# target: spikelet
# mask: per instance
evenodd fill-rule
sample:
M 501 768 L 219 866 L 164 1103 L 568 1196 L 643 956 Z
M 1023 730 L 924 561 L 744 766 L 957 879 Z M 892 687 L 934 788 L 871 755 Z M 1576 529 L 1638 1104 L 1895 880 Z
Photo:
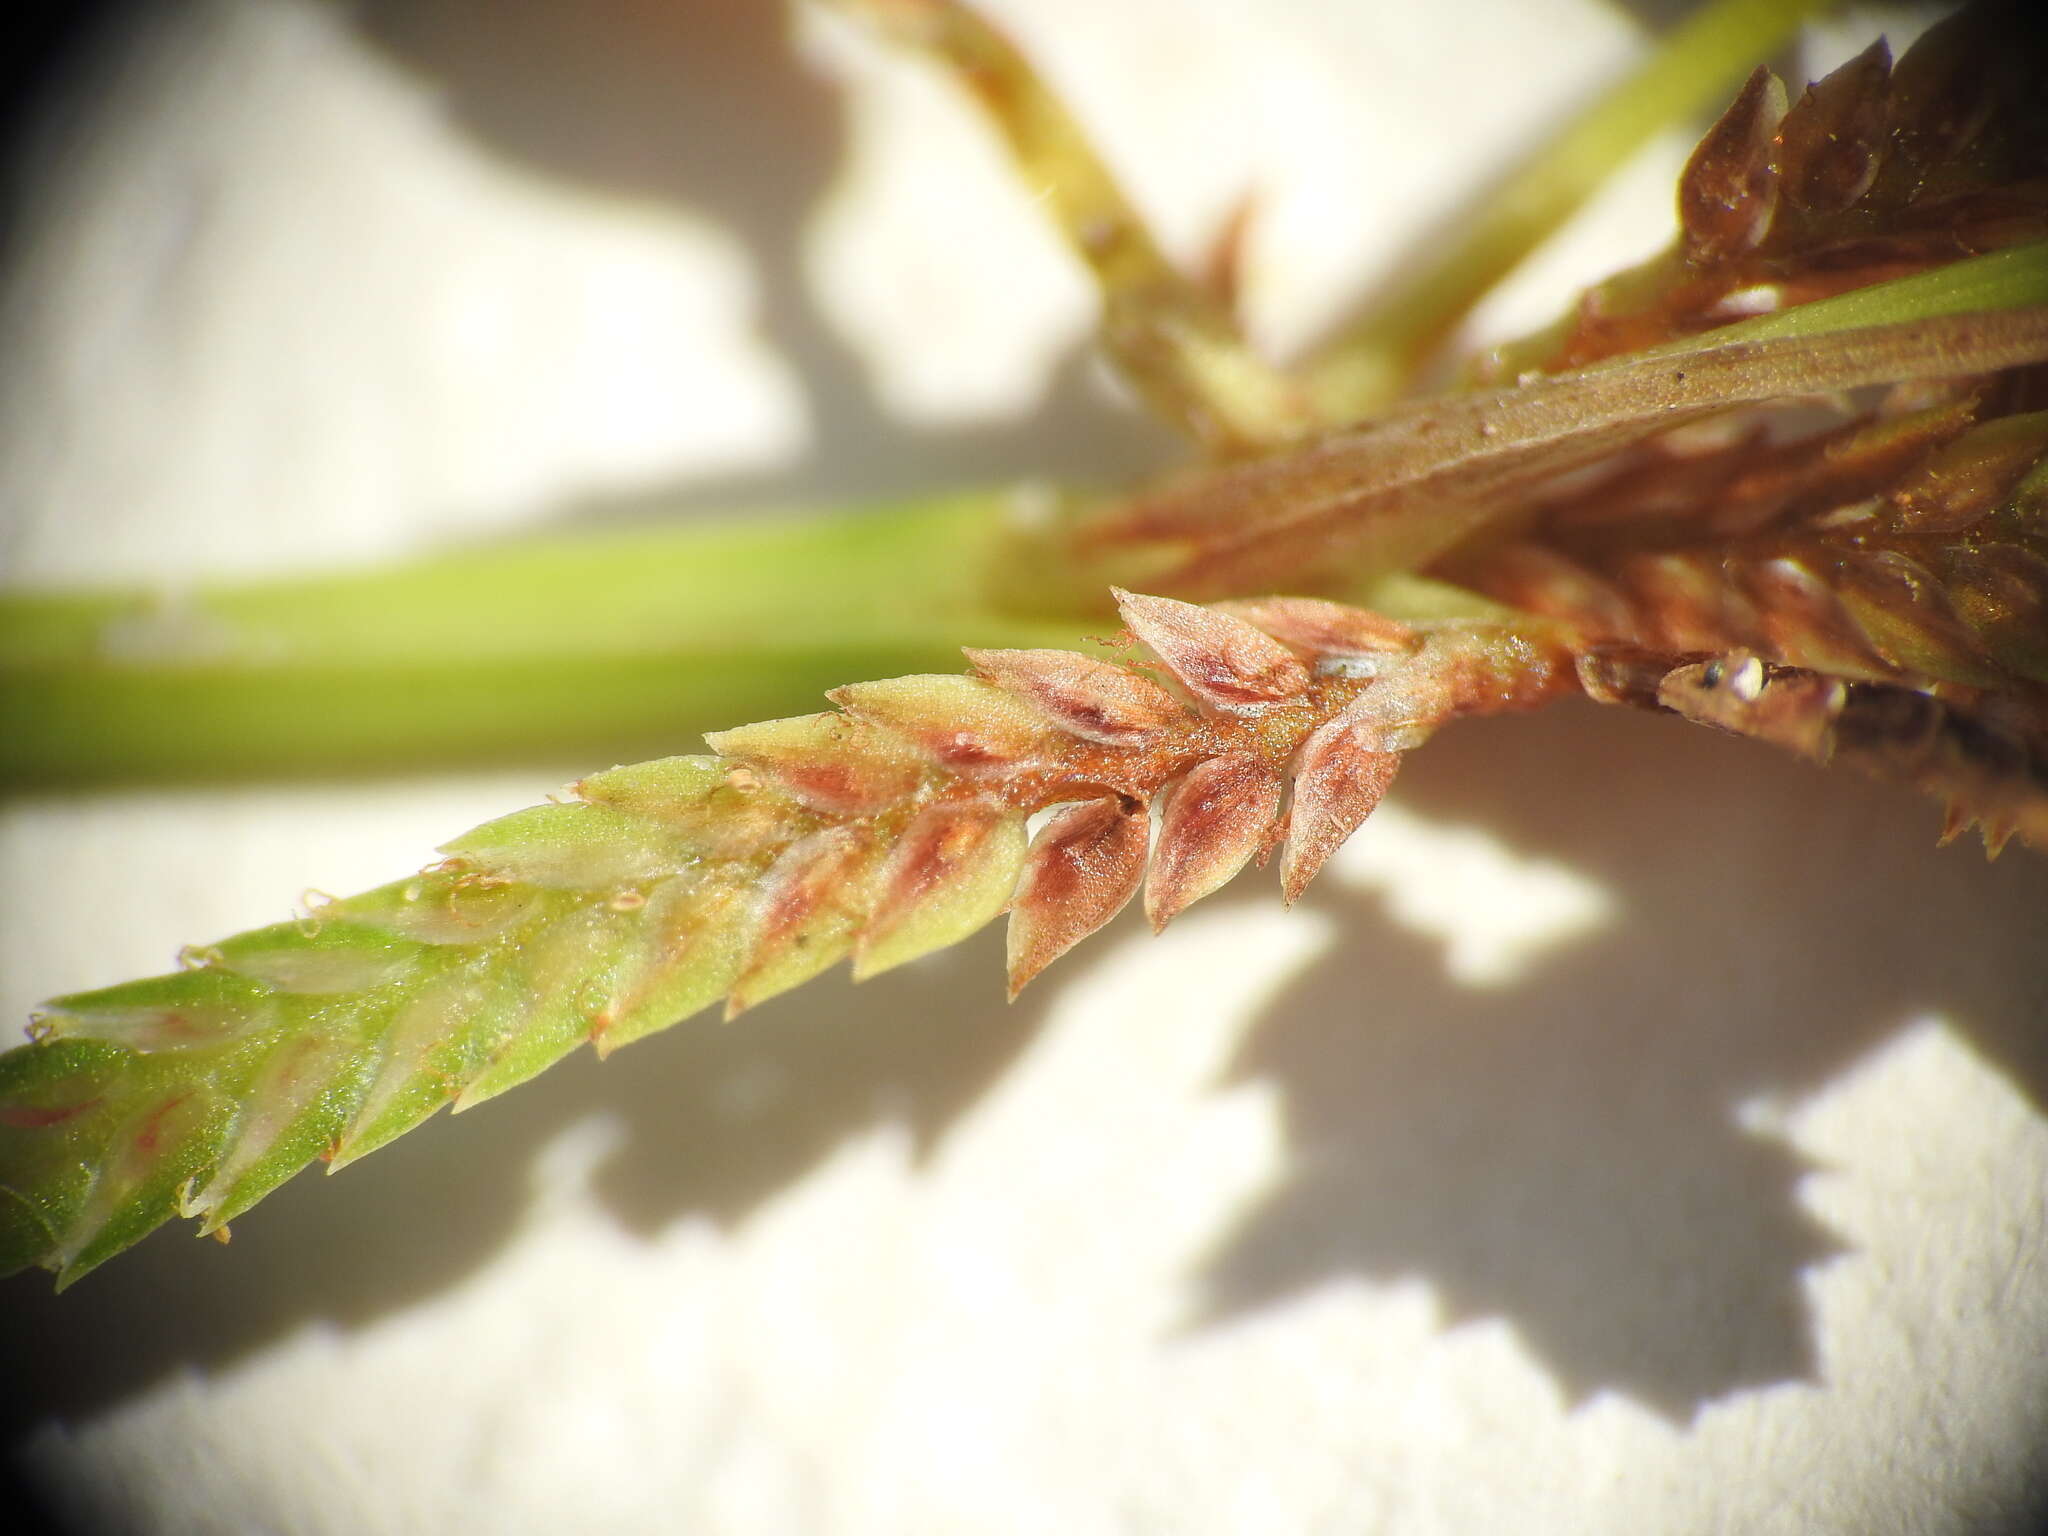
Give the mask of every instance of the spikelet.
M 963 938 L 1007 909 L 1011 995 L 1138 897 L 1157 928 L 1275 849 L 1290 903 L 1382 799 L 1405 753 L 1457 717 L 1534 707 L 1568 691 L 1678 715 L 1912 784 L 1947 803 L 1950 835 L 1974 823 L 1994 854 L 2011 836 L 2048 843 L 2048 309 L 1933 315 L 1907 324 L 1688 347 L 1587 367 L 1737 319 L 2048 235 L 2048 84 L 2040 51 L 2001 45 L 2013 8 L 1984 4 L 1931 30 L 1896 67 L 1878 44 L 1792 102 L 1767 71 L 1756 74 L 1687 164 L 1674 250 L 1591 294 L 1565 326 L 1498 355 L 1494 375 L 1517 383 L 1394 409 L 1372 422 L 1307 434 L 1293 390 L 1243 349 L 1210 299 L 1174 279 L 1106 177 L 1004 43 L 951 0 L 873 0 L 977 75 L 1023 158 L 1067 178 L 1061 215 L 1108 293 L 1112 347 L 1168 412 L 1239 457 L 1118 503 L 1078 529 L 1077 549 L 1160 544 L 1177 591 L 1234 598 L 1209 607 L 1117 590 L 1123 624 L 1149 663 L 1054 651 L 968 651 L 973 673 L 856 683 L 828 695 L 837 709 L 713 734 L 711 752 L 593 774 L 555 802 L 474 828 L 417 876 L 188 953 L 179 973 L 52 1001 L 0 1066 L 0 1273 L 39 1264 L 67 1284 L 178 1213 L 215 1232 L 315 1158 L 343 1167 L 445 1108 L 481 1104 L 587 1042 L 603 1055 L 720 1002 L 732 1018 L 846 959 L 863 979 Z M 1317 598 L 1240 595 L 1415 568 L 1505 601 L 1526 618 L 1416 629 Z M 1823 430 L 1788 439 L 1759 415 L 1790 399 L 1888 386 Z
M 2033 6 L 2014 0 L 1980 0 L 1929 28 L 1895 64 L 1881 39 L 1810 87 L 1788 106 L 1784 86 L 1760 69 L 1697 148 L 1680 180 L 1680 238 L 1667 252 L 1590 290 L 1562 326 L 1497 351 L 1480 373 L 1487 380 L 1571 368 L 1700 332 L 1761 311 L 1792 307 L 1986 252 L 2048 237 L 2048 57 Z
M 1689 480 L 1663 479 L 1661 511 L 1731 531 L 1745 512 L 1776 516 L 1771 475 L 1782 459 L 1779 424 L 1854 389 L 1909 384 L 1921 393 L 1881 416 L 1849 423 L 1874 429 L 1860 441 L 1835 440 L 1843 485 L 1858 466 L 1868 495 L 1887 494 L 1893 531 L 1954 532 L 1975 513 L 1963 479 L 1928 461 L 1928 506 L 1884 472 L 1887 452 L 1915 456 L 1946 430 L 2048 405 L 2010 372 L 2048 361 L 2048 299 L 1998 314 L 1949 314 L 1870 330 L 1724 341 L 1714 333 L 1740 321 L 1978 259 L 1978 272 L 2048 242 L 2048 46 L 2013 0 L 1981 0 L 1926 31 L 1895 66 L 1881 40 L 1791 101 L 1782 83 L 1759 68 L 1690 157 L 1678 187 L 1679 237 L 1665 253 L 1590 290 L 1560 323 L 1477 361 L 1466 393 L 1408 402 L 1356 424 L 1327 424 L 1275 453 L 1172 479 L 1093 512 L 1075 534 L 1081 550 L 1143 556 L 1177 592 L 1219 599 L 1272 588 L 1342 590 L 1373 574 L 1424 569 L 1494 523 L 1513 523 L 1556 482 L 1635 444 L 1655 460 L 1670 429 L 1710 418 L 1734 439 L 1723 454 L 1694 457 Z M 1603 503 L 1606 516 L 1661 518 L 1618 483 Z M 2002 446 L 2013 464 L 2039 460 L 2018 423 Z M 1991 443 L 1981 436 L 1963 452 L 1970 473 L 1991 460 Z M 1602 594 L 1589 584 L 1578 607 L 1590 607 Z
M 1145 890 L 1148 915 L 1161 926 L 1288 836 L 1287 898 L 1379 799 L 1397 754 L 1455 715 L 1529 706 L 1575 684 L 1563 652 L 1539 630 L 1453 629 L 1417 634 L 1375 616 L 1312 599 L 1267 599 L 1220 609 L 1119 592 L 1123 619 L 1158 669 L 1057 651 L 969 651 L 975 674 L 897 678 L 834 690 L 839 710 L 714 733 L 714 752 L 596 773 L 572 786 L 572 799 L 515 812 L 443 845 L 442 859 L 415 877 L 192 953 L 180 973 L 51 1002 L 36 1021 L 36 1043 L 0 1057 L 0 1270 L 46 1265 L 66 1284 L 178 1212 L 214 1232 L 314 1158 L 345 1166 L 447 1106 L 460 1111 L 513 1087 L 585 1042 L 604 1054 L 721 1000 L 730 1018 L 848 958 L 863 979 L 960 939 L 1009 909 L 1011 993 Z M 1289 780 L 1296 784 L 1293 834 L 1281 814 Z M 1052 813 L 1031 839 L 1027 818 Z

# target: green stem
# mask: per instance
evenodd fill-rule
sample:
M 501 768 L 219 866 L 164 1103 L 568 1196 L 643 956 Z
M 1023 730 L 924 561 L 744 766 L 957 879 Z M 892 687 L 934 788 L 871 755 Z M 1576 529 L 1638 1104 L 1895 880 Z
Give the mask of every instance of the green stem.
M 1812 338 L 1839 331 L 1885 326 L 1948 316 L 2048 307 L 2048 241 L 2036 241 L 2009 247 L 1723 326 L 1697 336 L 1681 338 L 1638 356 L 1673 353 L 1708 346 L 1799 337 Z
M 993 490 L 857 512 L 757 518 L 523 542 L 336 576 L 204 587 L 182 597 L 151 590 L 0 596 L 0 787 L 333 772 L 525 757 L 587 764 L 689 750 L 702 729 L 815 709 L 823 689 L 855 679 L 959 667 L 956 646 L 1069 645 L 1104 617 L 1092 607 L 1113 571 L 1085 569 L 1058 538 L 1033 539 L 1012 494 Z M 1664 354 L 2048 304 L 2048 242 L 2000 251 L 1674 343 Z
M 1650 138 L 1717 105 L 1756 63 L 1784 44 L 1827 0 L 1710 0 L 1663 39 L 1649 58 L 1563 127 L 1471 204 L 1449 248 L 1412 267 L 1413 277 L 1392 283 L 1371 306 L 1310 361 L 1307 386 L 1321 418 L 1346 421 L 1379 408 L 1405 392 L 1416 373 L 1476 303 L 1557 230 Z
M 1070 644 L 1088 624 L 1042 594 L 1018 601 L 1008 493 L 986 491 L 853 514 L 766 517 L 522 542 L 337 576 L 205 586 L 183 595 L 148 590 L 0 596 L 0 786 L 342 772 L 523 757 L 598 763 L 693 749 L 703 728 L 819 708 L 822 689 L 853 679 L 960 667 L 957 646 Z

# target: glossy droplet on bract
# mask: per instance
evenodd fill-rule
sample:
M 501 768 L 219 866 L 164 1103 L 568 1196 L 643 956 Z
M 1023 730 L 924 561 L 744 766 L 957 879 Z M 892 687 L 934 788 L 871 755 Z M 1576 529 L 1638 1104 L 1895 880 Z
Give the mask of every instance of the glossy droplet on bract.
M 1012 902 L 1008 936 L 1008 983 L 1011 997 L 1055 959 L 1114 917 L 1137 892 L 1144 876 L 1151 824 L 1145 807 L 1112 797 L 1067 805 L 1056 812 L 1033 840 Z
M 1228 881 L 1270 842 L 1281 807 L 1284 782 L 1268 765 L 1247 754 L 1232 752 L 1200 762 L 1167 790 L 1162 808 L 1159 835 L 1145 889 L 1145 911 L 1156 932 L 1163 929 L 1172 918 Z
M 360 923 L 421 943 L 435 946 L 476 944 L 492 940 L 534 916 L 541 893 L 528 886 L 441 870 L 335 902 L 323 909 L 324 919 Z
M 1113 589 L 1122 617 L 1133 633 L 1199 701 L 1211 709 L 1227 713 L 1274 704 L 1297 696 L 1307 689 L 1311 677 L 1300 659 L 1277 640 L 1228 613 L 1175 600 Z

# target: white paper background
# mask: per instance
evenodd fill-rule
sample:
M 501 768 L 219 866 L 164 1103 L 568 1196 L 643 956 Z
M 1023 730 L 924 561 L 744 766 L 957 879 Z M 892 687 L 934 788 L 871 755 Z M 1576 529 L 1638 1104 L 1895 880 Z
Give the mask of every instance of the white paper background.
M 331 1182 L 308 1175 L 238 1222 L 230 1249 L 164 1234 L 53 1301 L 39 1275 L 5 1288 L 17 1466 L 79 1523 L 119 1531 L 1931 1531 L 2018 1528 L 2048 1500 L 2048 954 L 2043 862 L 1934 848 L 1930 807 L 1679 725 L 1585 708 L 1457 729 L 1416 758 L 1389 804 L 1292 915 L 1255 879 L 1152 940 L 1124 921 L 1005 1009 L 993 936 L 859 990 L 831 978 L 725 1028 L 700 1019 L 602 1065 L 580 1056 L 478 1114 L 433 1124 Z M 972 118 L 936 79 L 823 26 L 793 53 L 767 3 L 393 1 L 362 16 L 297 0 L 201 0 L 124 28 L 43 166 L 1 317 L 6 572 L 16 582 L 306 568 L 574 516 L 895 491 L 1027 475 L 1101 479 L 1157 461 L 1166 439 L 1114 405 L 1084 353 L 1091 301 Z M 1259 334 L 1289 346 L 1399 260 L 1488 168 L 1629 55 L 1629 22 L 1582 4 L 1012 0 L 998 6 L 1088 119 L 1175 251 L 1192 257 L 1247 187 L 1260 195 L 1248 274 Z M 0 815 L 0 1007 L 163 968 L 177 945 L 279 917 L 302 889 L 369 886 L 588 764 L 554 774 L 15 800 Z M 1498 326 L 1541 319 L 1569 280 L 1631 259 L 1662 239 L 1679 142 L 1651 150 Z

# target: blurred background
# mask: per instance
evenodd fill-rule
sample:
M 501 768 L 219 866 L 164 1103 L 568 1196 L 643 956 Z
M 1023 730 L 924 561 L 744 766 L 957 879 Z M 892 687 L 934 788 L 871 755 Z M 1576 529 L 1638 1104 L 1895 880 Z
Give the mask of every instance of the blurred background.
M 720 1530 L 2020 1530 L 2048 1505 L 2048 1063 L 2043 861 L 1936 847 L 1933 808 L 1673 723 L 1586 708 L 1456 729 L 1415 758 L 1386 807 L 1291 914 L 1257 876 L 1151 939 L 1126 919 L 1005 1008 L 995 935 L 861 989 L 828 977 L 728 1027 L 698 1018 L 603 1065 L 578 1056 L 477 1115 L 432 1123 L 332 1182 L 307 1174 L 239 1221 L 227 1249 L 166 1231 L 55 1299 L 40 1274 L 6 1281 L 9 1467 L 67 1529 L 143 1531 Z M 318 570 L 535 532 L 1022 481 L 1116 482 L 1174 457 L 1089 356 L 1093 298 L 950 85 L 820 13 L 754 0 L 193 0 L 44 8 L 8 82 L 9 182 L 0 311 L 0 565 L 10 586 L 141 580 L 170 595 L 202 578 Z M 1627 63 L 1666 15 L 1576 0 L 1379 7 L 1348 0 L 990 0 L 1083 116 L 1174 254 L 1192 262 L 1251 190 L 1246 300 L 1261 340 L 1294 348 L 1431 243 L 1504 159 Z M 0 1010 L 163 968 L 179 945 L 276 919 L 304 889 L 355 890 L 420 864 L 434 844 L 594 766 L 574 760 L 461 775 L 15 794 L 0 806 Z M 1686 136 L 1657 141 L 1476 325 L 1495 336 L 1541 322 L 1582 282 L 1662 244 Z M 1786 70 L 1817 73 L 1909 14 L 1841 15 Z

